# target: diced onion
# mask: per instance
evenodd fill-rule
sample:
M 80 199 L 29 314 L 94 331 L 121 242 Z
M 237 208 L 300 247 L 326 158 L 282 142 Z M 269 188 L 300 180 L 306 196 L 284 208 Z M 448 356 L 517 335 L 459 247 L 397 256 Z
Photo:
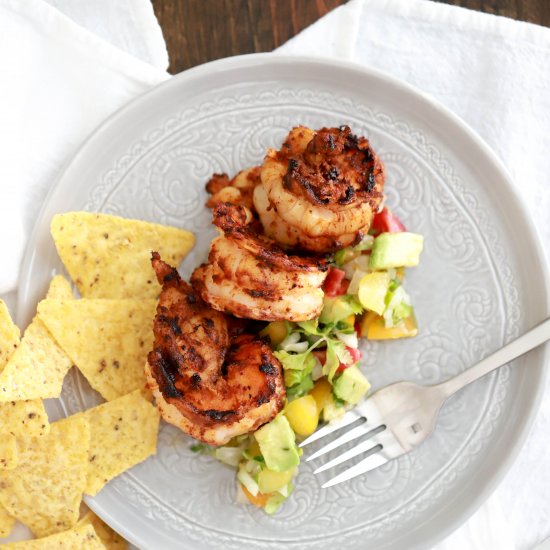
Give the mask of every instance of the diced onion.
M 359 244 L 352 248 L 355 250 L 358 251 L 370 250 L 372 248 L 374 241 L 374 236 L 366 234 L 360 242 Z
M 240 468 L 237 474 L 237 478 L 242 484 L 249 492 L 253 496 L 257 496 L 259 490 L 259 486 L 250 475 L 249 473 L 242 468 Z
M 309 345 L 307 341 L 300 342 L 301 335 L 297 332 L 293 332 L 284 339 L 279 346 L 283 351 L 290 352 L 302 353 L 307 350 Z
M 214 452 L 215 458 L 221 462 L 233 467 L 238 467 L 239 464 L 242 457 L 242 449 L 238 447 L 218 447 Z
M 348 334 L 341 332 L 335 332 L 337 338 L 341 341 L 347 346 L 351 348 L 357 349 L 359 344 L 358 345 L 358 340 L 357 333 L 355 332 Z
M 346 278 L 351 280 L 353 277 L 356 271 L 360 270 L 366 273 L 369 272 L 369 260 L 370 256 L 363 254 L 359 256 L 348 262 L 340 268 L 344 270 Z
M 315 356 L 315 364 L 312 370 L 312 377 L 313 381 L 315 381 L 323 377 L 323 367 L 320 361 Z
M 393 314 L 394 310 L 400 303 L 404 303 L 410 306 L 410 298 L 403 288 L 404 287 L 398 287 L 395 291 L 383 314 L 384 322 L 386 328 L 392 328 L 394 325 L 393 318 Z
M 352 294 L 356 295 L 358 292 L 361 279 L 367 274 L 367 272 L 360 270 L 355 270 L 352 277 L 347 292 L 348 294 Z

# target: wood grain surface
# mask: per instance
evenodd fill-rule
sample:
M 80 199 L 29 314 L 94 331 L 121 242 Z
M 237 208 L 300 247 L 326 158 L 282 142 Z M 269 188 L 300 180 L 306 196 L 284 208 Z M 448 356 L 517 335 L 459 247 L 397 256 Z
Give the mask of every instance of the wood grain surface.
M 169 71 L 175 73 L 208 61 L 234 55 L 272 50 L 333 9 L 346 2 L 346 0 L 153 0 L 154 9 L 164 34 L 171 60 Z M 447 3 L 543 25 L 550 26 L 550 0 L 436 0 Z

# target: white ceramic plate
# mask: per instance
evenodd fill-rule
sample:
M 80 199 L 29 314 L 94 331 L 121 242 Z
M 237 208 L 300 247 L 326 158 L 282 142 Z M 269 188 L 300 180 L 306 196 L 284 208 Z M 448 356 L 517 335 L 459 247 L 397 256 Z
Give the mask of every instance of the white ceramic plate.
M 267 147 L 278 145 L 291 127 L 300 124 L 317 127 L 349 124 L 355 133 L 366 135 L 386 165 L 388 202 L 410 230 L 426 235 L 421 266 L 408 272 L 406 285 L 415 303 L 421 333 L 414 340 L 365 344 L 364 369 L 375 388 L 405 378 L 430 385 L 457 373 L 544 318 L 549 305 L 541 251 L 532 226 L 500 164 L 478 137 L 453 115 L 414 89 L 382 74 L 345 63 L 259 54 L 219 61 L 182 73 L 128 105 L 99 128 L 70 162 L 43 208 L 25 257 L 17 320 L 27 322 L 54 271 L 63 271 L 49 234 L 50 217 L 57 212 L 83 209 L 172 224 L 194 230 L 198 245 L 181 267 L 185 276 L 204 258 L 212 232 L 209 213 L 203 206 L 206 197 L 203 185 L 213 172 L 234 172 L 261 162 Z M 451 398 L 442 411 L 436 432 L 422 447 L 368 475 L 324 491 L 307 463 L 301 466 L 295 492 L 274 518 L 249 506 L 235 505 L 235 473 L 208 457 L 194 455 L 184 434 L 163 424 L 156 456 L 118 478 L 87 503 L 106 521 L 141 548 L 310 549 L 358 548 L 395 549 L 426 548 L 453 530 L 488 496 L 518 451 L 540 399 L 544 369 L 544 352 L 540 348 L 519 361 L 519 368 L 506 368 Z M 60 403 L 66 415 L 97 404 L 97 397 L 77 375 L 69 376 Z

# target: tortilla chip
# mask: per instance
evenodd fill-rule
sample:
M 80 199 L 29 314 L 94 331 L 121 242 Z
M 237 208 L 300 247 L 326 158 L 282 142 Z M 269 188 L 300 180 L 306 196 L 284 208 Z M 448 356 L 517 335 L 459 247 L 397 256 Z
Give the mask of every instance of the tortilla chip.
M 91 495 L 97 494 L 107 482 L 125 471 L 155 454 L 160 416 L 157 408 L 144 398 L 140 389 L 131 393 L 78 414 L 86 417 L 89 422 L 91 431 L 91 441 L 89 455 L 89 468 L 85 493 Z
M 47 414 L 42 400 L 38 399 L 37 400 L 19 401 L 13 401 L 4 403 L 0 403 L 0 434 L 11 434 L 18 437 L 39 437 L 49 433 L 50 426 Z
M 144 365 L 147 354 L 152 347 L 153 339 L 152 325 L 156 307 L 156 300 L 82 300 L 45 300 L 38 304 L 39 316 L 60 345 L 78 367 L 93 388 L 99 392 L 106 400 L 111 400 L 126 394 L 145 385 Z
M 90 435 L 90 426 L 83 416 L 73 416 L 51 424 L 51 429 L 48 435 L 38 438 L 18 439 L 19 463 L 14 470 L 0 472 L 0 503 L 9 514 L 28 526 L 35 536 L 46 536 L 72 528 L 78 521 L 80 504 L 86 481 Z
M 5 438 L 5 442 L 0 442 L 0 454 L 6 461 L 6 457 L 12 457 L 2 466 L 0 457 L 0 468 L 7 468 L 6 464 L 16 464 L 13 459 L 13 437 L 7 436 L 28 436 L 33 437 L 42 435 L 49 430 L 48 418 L 41 399 L 27 401 L 12 401 L 0 404 L 0 440 Z M 5 365 L 14 354 L 19 343 L 19 330 L 13 323 L 6 308 L 4 303 L 0 301 L 0 350 L 0 379 L 5 376 L 3 372 Z M 11 342 L 4 349 L 2 354 L 2 343 Z
M 108 215 L 83 212 L 71 212 L 54 216 L 51 225 L 51 232 L 60 257 L 82 296 L 86 298 L 156 298 L 160 291 L 150 260 L 152 251 L 158 251 L 163 259 L 172 265 L 178 266 L 194 244 L 195 239 L 193 234 L 182 229 Z
M 6 305 L 4 301 L 0 300 L 0 373 L 1 373 L 9 359 L 16 349 L 20 341 L 20 329 L 13 323 Z
M 4 369 L 0 374 L 0 402 L 45 398 L 59 397 L 65 375 L 73 364 L 71 360 L 63 350 L 58 346 L 41 320 L 35 317 L 27 329 L 19 346 L 12 355 Z
M 10 357 L 4 369 L 0 368 L 0 402 L 59 397 L 65 375 L 72 366 L 72 362 L 55 341 L 41 320 L 36 315 L 26 330 L 19 346 Z M 59 274 L 52 279 L 47 294 L 48 298 L 56 297 L 66 299 L 73 298 L 71 287 L 67 280 Z M 34 407 L 40 408 L 37 402 Z
M 18 460 L 17 445 L 15 436 L 8 434 L 2 434 L 0 437 L 0 470 L 13 470 L 17 466 Z
M 106 548 L 99 537 L 96 533 L 92 525 L 82 525 L 69 530 L 39 539 L 10 543 L 4 546 L 8 549 L 23 550 L 104 550 Z
M 57 275 L 52 278 L 46 296 L 47 299 L 69 299 L 74 298 L 71 286 L 69 282 L 63 275 Z
M 0 505 L 0 538 L 4 538 L 10 535 L 10 534 L 13 529 L 15 522 L 15 518 L 9 515 L 5 509 Z
M 85 525 L 92 525 L 96 533 L 107 550 L 125 550 L 129 547 L 127 541 L 123 538 L 91 511 L 90 511 L 79 521 L 78 526 Z

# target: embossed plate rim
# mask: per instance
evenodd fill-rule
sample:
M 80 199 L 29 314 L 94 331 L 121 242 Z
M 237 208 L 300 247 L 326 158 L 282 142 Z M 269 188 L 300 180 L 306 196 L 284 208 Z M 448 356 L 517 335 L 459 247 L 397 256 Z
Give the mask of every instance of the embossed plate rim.
M 40 221 L 47 215 L 46 211 L 57 189 L 63 185 L 68 173 L 84 161 L 93 149 L 102 148 L 104 135 L 113 128 L 139 113 L 141 106 L 170 87 L 188 86 L 214 74 L 221 76 L 226 72 L 242 69 L 248 69 L 284 66 L 307 68 L 309 66 L 318 70 L 348 71 L 357 78 L 376 79 L 390 90 L 415 100 L 439 123 L 443 124 L 465 137 L 499 177 L 496 185 L 502 185 L 509 200 L 513 199 L 517 206 L 516 211 L 536 253 L 539 271 L 546 282 L 543 301 L 548 312 L 548 277 L 545 264 L 539 260 L 544 257 L 535 229 L 522 202 L 505 170 L 496 156 L 484 142 L 462 121 L 455 115 L 429 97 L 405 83 L 376 70 L 368 69 L 352 63 L 304 57 L 289 57 L 276 54 L 254 54 L 247 56 L 220 60 L 192 69 L 169 80 L 132 101 L 104 122 L 86 141 L 67 165 L 46 200 L 27 248 L 22 270 L 23 275 L 22 288 L 18 298 L 18 321 L 28 321 L 32 301 L 29 297 L 33 290 L 29 276 L 40 262 L 40 240 L 44 235 L 39 234 Z M 530 409 L 524 416 L 514 445 L 496 468 L 494 473 L 479 493 L 469 500 L 463 511 L 445 525 L 440 525 L 420 542 L 424 545 L 435 543 L 463 522 L 494 489 L 512 463 L 520 449 L 541 400 L 543 383 L 536 390 Z M 131 526 L 122 524 L 116 520 L 93 499 L 88 499 L 88 504 L 130 540 L 139 543 L 131 532 Z M 548 372 L 548 368 L 541 368 L 541 383 Z M 541 359 L 540 364 L 547 366 L 547 362 Z M 339 88 L 336 81 L 334 87 Z

